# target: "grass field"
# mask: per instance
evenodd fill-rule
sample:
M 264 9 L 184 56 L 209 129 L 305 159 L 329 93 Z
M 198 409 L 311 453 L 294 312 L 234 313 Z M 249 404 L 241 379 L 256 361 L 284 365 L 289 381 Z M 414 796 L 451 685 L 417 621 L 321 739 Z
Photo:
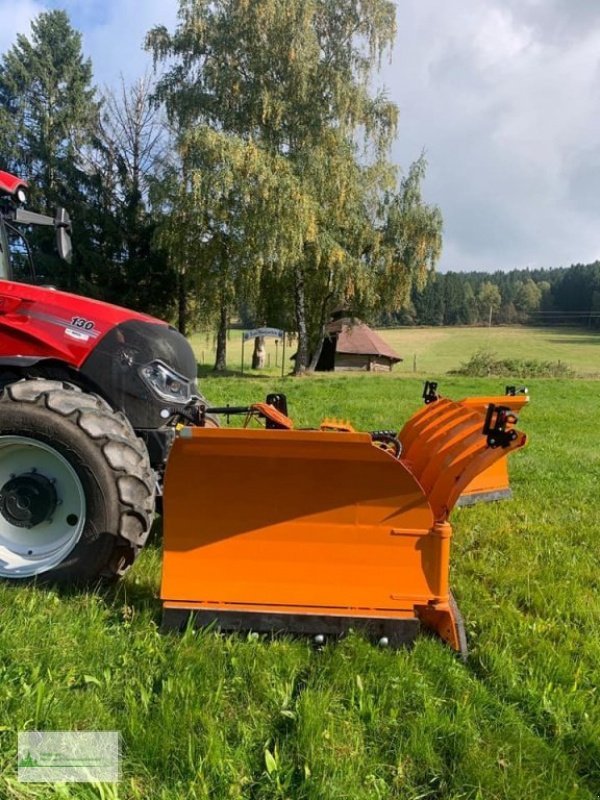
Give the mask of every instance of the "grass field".
M 531 444 L 511 460 L 512 501 L 457 510 L 453 517 L 452 584 L 466 620 L 471 656 L 465 665 L 437 640 L 421 637 L 411 651 L 391 652 L 376 648 L 356 635 L 318 651 L 302 640 L 255 640 L 189 632 L 181 636 L 159 634 L 160 539 L 156 536 L 122 584 L 110 590 L 82 593 L 9 585 L 0 586 L 0 798 L 92 798 L 132 800 L 226 799 L 397 800 L 596 799 L 600 796 L 600 526 L 598 519 L 600 475 L 600 381 L 529 380 L 531 402 L 520 418 Z M 313 425 L 324 415 L 348 417 L 367 428 L 391 427 L 420 406 L 421 380 L 398 372 L 388 376 L 369 375 L 278 379 L 261 377 L 204 378 L 203 391 L 216 403 L 243 403 L 263 397 L 267 389 L 285 391 L 297 423 Z M 16 781 L 16 731 L 30 729 L 120 730 L 123 738 L 123 779 L 117 787 L 80 785 L 45 787 Z M 498 380 L 443 377 L 443 393 L 453 397 L 501 391 Z M 457 365 L 464 353 L 451 353 L 447 331 L 443 339 L 422 344 L 434 374 Z M 596 373 L 594 344 L 581 340 L 563 357 L 583 372 Z M 537 358 L 555 357 L 536 337 Z M 457 332 L 456 350 L 461 352 L 466 332 Z M 520 331 L 521 342 L 540 334 Z
M 415 374 L 431 376 L 447 372 L 457 367 L 481 348 L 493 351 L 503 358 L 535 359 L 543 361 L 562 361 L 583 377 L 600 377 L 600 333 L 583 329 L 555 328 L 528 328 L 515 326 L 511 327 L 430 327 L 383 329 L 378 331 L 405 361 L 394 366 L 393 375 L 408 375 Z M 191 338 L 199 363 L 208 370 L 214 363 L 214 337 L 210 334 L 197 334 Z M 228 364 L 231 370 L 238 371 L 241 365 L 241 330 L 230 330 L 228 346 Z M 282 346 L 267 338 L 266 343 L 269 366 L 265 373 L 271 375 L 281 374 Z M 245 371 L 249 371 L 253 341 L 245 345 Z M 286 362 L 290 371 L 292 363 L 288 360 L 295 350 L 294 344 L 287 347 Z

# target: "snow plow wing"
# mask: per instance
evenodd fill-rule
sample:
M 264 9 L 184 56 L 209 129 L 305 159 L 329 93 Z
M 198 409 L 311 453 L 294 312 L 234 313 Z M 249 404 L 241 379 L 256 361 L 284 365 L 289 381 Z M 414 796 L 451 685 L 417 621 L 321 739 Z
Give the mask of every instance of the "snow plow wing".
M 164 502 L 164 552 L 161 594 L 164 610 L 163 627 L 183 628 L 191 616 L 197 626 L 215 625 L 218 629 L 300 633 L 318 636 L 339 635 L 351 628 L 362 629 L 383 644 L 396 645 L 413 638 L 420 625 L 430 628 L 457 650 L 465 652 L 464 632 L 449 587 L 451 527 L 447 519 L 461 492 L 473 479 L 527 441 L 514 427 L 516 420 L 506 407 L 489 406 L 486 412 L 446 400 L 439 401 L 440 414 L 435 431 L 426 425 L 426 436 L 409 427 L 411 443 L 402 456 L 368 433 L 341 430 L 183 429 L 174 444 L 167 465 Z

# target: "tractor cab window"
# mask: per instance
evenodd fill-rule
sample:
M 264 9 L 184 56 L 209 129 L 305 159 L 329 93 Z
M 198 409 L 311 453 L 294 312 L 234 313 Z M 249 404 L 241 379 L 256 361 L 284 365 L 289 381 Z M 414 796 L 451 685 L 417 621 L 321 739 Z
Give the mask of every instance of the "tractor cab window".
M 27 241 L 20 231 L 9 224 L 5 224 L 8 247 L 8 258 L 10 262 L 11 272 L 11 279 L 17 282 L 32 283 L 36 280 L 29 248 Z

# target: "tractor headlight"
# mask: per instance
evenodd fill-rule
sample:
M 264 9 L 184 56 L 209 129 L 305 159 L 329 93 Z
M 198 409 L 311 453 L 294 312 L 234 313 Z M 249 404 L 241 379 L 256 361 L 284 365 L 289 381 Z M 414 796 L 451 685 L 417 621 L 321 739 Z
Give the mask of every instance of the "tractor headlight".
M 172 370 L 160 361 L 154 361 L 141 368 L 140 372 L 145 382 L 154 392 L 159 397 L 164 400 L 184 403 L 188 401 L 192 395 L 193 390 L 193 386 L 191 381 Z

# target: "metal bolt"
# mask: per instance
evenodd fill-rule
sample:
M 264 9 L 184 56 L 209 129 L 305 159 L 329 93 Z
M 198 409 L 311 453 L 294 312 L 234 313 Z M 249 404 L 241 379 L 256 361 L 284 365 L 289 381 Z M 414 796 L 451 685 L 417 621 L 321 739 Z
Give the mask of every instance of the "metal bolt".
M 386 647 L 389 645 L 389 641 L 388 637 L 384 636 L 379 639 L 378 644 L 381 647 Z
M 325 636 L 322 634 L 318 634 L 314 636 L 314 643 L 318 645 L 320 645 L 324 644 L 325 640 Z

